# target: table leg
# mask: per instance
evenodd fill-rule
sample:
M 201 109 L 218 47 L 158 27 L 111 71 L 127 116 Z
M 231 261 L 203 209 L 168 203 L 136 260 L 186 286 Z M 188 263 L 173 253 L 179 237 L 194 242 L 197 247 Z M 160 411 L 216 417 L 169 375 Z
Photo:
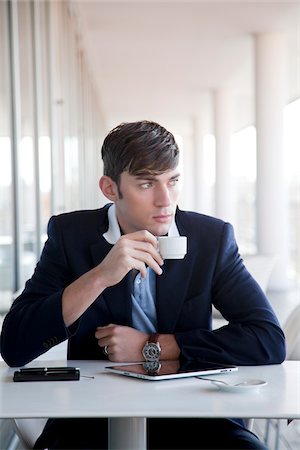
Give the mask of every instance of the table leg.
M 147 445 L 146 426 L 146 418 L 109 418 L 108 429 L 108 438 L 109 440 L 108 445 L 110 450 L 146 450 Z

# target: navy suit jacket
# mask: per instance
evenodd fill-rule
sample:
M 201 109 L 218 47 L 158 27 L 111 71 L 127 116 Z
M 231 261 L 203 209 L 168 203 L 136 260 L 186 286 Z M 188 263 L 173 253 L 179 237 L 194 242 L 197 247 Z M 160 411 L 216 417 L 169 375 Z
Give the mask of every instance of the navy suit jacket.
M 231 225 L 220 220 L 195 213 L 178 210 L 176 214 L 176 224 L 180 234 L 188 236 L 188 252 L 183 260 L 166 260 L 163 266 L 163 274 L 157 277 L 156 303 L 159 333 L 173 333 L 185 359 L 198 358 L 222 363 L 243 365 L 281 363 L 285 356 L 285 342 L 283 333 L 272 309 L 262 290 L 246 269 L 240 256 Z M 64 323 L 62 313 L 62 295 L 65 287 L 101 262 L 112 247 L 102 236 L 108 227 L 107 205 L 101 209 L 68 213 L 51 217 L 48 228 L 48 238 L 32 278 L 27 282 L 23 292 L 14 302 L 4 321 L 1 338 L 1 352 L 4 359 L 9 365 L 16 366 L 24 365 L 63 340 L 68 339 L 68 359 L 105 359 L 94 336 L 96 327 L 112 323 L 131 326 L 131 277 L 130 273 L 118 284 L 105 290 L 73 325 L 67 329 Z M 212 303 L 230 323 L 217 330 L 211 330 L 211 319 Z

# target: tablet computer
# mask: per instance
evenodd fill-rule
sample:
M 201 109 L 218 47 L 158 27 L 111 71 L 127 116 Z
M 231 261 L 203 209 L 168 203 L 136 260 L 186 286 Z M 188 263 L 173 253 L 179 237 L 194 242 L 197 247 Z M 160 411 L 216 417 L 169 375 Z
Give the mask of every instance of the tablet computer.
M 105 367 L 106 371 L 126 376 L 149 380 L 153 381 L 162 380 L 175 379 L 187 377 L 200 376 L 237 371 L 239 367 L 232 365 L 224 365 L 216 363 L 203 361 L 192 360 L 183 362 L 179 361 L 159 361 L 109 366 Z

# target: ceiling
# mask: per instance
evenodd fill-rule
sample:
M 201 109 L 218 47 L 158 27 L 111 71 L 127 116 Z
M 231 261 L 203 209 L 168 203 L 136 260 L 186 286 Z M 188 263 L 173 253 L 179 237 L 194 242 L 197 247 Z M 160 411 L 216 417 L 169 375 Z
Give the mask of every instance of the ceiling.
M 75 14 L 80 32 L 82 45 L 99 94 L 100 103 L 108 128 L 121 122 L 129 120 L 150 119 L 160 121 L 167 126 L 181 126 L 211 108 L 211 94 L 215 89 L 232 89 L 236 107 L 235 122 L 237 128 L 253 120 L 254 64 L 254 38 L 256 34 L 276 32 L 288 32 L 294 40 L 299 24 L 299 1 L 202 1 L 88 1 L 70 0 L 71 11 Z

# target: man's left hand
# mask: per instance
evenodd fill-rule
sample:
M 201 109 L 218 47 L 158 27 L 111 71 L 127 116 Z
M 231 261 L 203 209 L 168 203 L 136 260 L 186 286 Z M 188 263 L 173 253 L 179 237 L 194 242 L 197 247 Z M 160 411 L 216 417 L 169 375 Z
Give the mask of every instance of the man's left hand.
M 119 362 L 128 362 L 143 361 L 142 350 L 149 337 L 149 335 L 130 327 L 113 324 L 102 327 L 97 327 L 95 334 L 96 339 L 98 340 L 98 345 L 103 348 L 107 346 L 108 357 L 110 361 Z

